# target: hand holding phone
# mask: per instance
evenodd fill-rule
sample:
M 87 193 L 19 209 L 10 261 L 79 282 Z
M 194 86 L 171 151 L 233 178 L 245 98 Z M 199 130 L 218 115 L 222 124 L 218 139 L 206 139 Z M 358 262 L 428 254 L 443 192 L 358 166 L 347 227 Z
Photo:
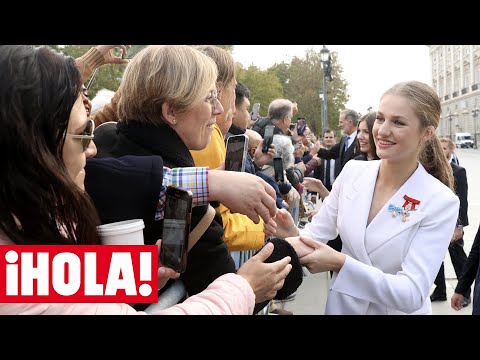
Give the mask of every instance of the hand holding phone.
M 162 245 L 160 251 L 159 259 L 162 264 L 182 274 L 186 270 L 187 262 L 188 241 L 190 232 L 191 214 L 193 198 L 192 192 L 180 189 L 172 186 L 167 186 L 165 212 L 163 221 L 162 238 Z
M 306 120 L 303 118 L 299 118 L 297 122 L 297 134 L 300 136 L 304 136 L 304 133 L 306 129 Z

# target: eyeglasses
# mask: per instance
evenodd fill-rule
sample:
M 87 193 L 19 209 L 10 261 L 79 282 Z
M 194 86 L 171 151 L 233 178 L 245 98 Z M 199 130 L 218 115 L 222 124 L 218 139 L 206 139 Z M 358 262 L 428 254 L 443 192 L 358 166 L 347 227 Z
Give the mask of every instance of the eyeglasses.
M 72 138 L 81 140 L 82 147 L 84 152 L 88 149 L 90 143 L 94 138 L 93 131 L 94 133 L 95 125 L 93 120 L 88 120 L 87 125 L 82 135 L 70 134 L 66 134 Z
M 218 101 L 218 94 L 217 90 L 212 90 L 209 95 L 205 100 L 205 101 L 210 102 L 210 103 L 214 109 L 216 105 L 216 103 L 217 99 Z

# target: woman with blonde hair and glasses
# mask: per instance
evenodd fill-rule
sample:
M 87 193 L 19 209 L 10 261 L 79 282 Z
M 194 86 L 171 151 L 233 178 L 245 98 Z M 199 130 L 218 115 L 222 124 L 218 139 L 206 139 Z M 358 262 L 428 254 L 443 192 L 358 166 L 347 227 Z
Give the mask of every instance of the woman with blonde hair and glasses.
M 95 132 L 95 139 L 100 157 L 119 157 L 127 155 L 145 156 L 154 155 L 161 156 L 166 167 L 195 167 L 190 150 L 202 150 L 209 144 L 217 115 L 223 113 L 223 108 L 219 100 L 216 86 L 217 68 L 212 59 L 191 46 L 173 45 L 149 46 L 140 51 L 128 64 L 118 92 L 117 110 L 120 122 L 102 125 Z M 226 273 L 235 272 L 235 265 L 222 238 L 223 233 L 222 222 L 219 214 L 215 213 L 213 220 L 195 245 L 188 254 L 186 271 L 179 277 L 184 283 L 188 294 L 193 295 L 203 290 L 218 277 Z M 145 243 L 151 244 L 161 237 L 163 226 L 163 213 L 157 217 L 144 217 L 146 226 Z M 100 204 L 98 200 L 101 194 L 88 190 L 100 210 L 100 215 L 105 217 L 108 212 L 117 212 L 118 208 L 111 202 L 105 201 Z M 207 213 L 208 205 L 195 207 L 192 212 L 192 230 Z M 120 193 L 126 189 L 117 189 L 118 184 L 113 183 L 103 190 Z M 127 203 L 122 205 L 126 212 L 132 205 Z M 256 302 L 264 302 L 265 298 L 259 295 Z M 267 213 L 269 209 L 265 208 L 257 213 Z

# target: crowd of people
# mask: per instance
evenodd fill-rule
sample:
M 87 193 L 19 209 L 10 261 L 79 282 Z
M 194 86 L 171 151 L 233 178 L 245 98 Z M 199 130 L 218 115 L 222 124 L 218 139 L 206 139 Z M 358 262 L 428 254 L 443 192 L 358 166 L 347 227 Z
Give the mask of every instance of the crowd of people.
M 153 314 L 256 314 L 274 300 L 294 296 L 303 278 L 302 266 L 314 273 L 328 271 L 332 274 L 325 314 L 432 314 L 431 301 L 446 301 L 443 261 L 448 249 L 459 281 L 451 306 L 457 310 L 470 304 L 470 287 L 478 272 L 478 233 L 469 257 L 463 250 L 463 227 L 468 225 L 466 169 L 452 163 L 452 140 L 436 137 L 441 111 L 440 98 L 430 86 L 414 80 L 395 84 L 382 95 L 376 111 L 361 115 L 350 108 L 340 112 L 338 125 L 343 136 L 337 141 L 334 129 L 324 129 L 319 140 L 303 117 L 292 122 L 301 109 L 289 99 L 272 99 L 265 117 L 252 121 L 250 109 L 250 89 L 236 79 L 234 58 L 225 50 L 217 46 L 149 45 L 128 61 L 114 54 L 115 47 L 126 53 L 127 45 L 98 45 L 76 60 L 44 46 L 3 45 L 0 51 L 0 66 L 3 70 L 0 85 L 0 149 L 4 159 L 0 179 L 0 244 L 46 244 L 65 245 L 102 244 L 96 226 L 131 219 L 143 219 L 145 244 L 162 246 L 161 239 L 167 186 L 175 186 L 193 192 L 192 227 L 199 235 L 190 239 L 186 271 L 180 274 L 161 264 L 158 273 L 161 293 L 180 278 L 188 295 L 179 303 Z M 0 305 L 1 314 L 146 314 L 144 304 L 47 304 L 17 303 Z M 100 65 L 127 64 L 119 89 L 101 92 L 90 102 L 86 82 Z M 227 138 L 245 134 L 248 140 L 244 172 L 224 171 Z M 255 250 L 256 254 L 243 264 L 235 260 L 235 252 Z M 303 203 L 305 199 L 321 202 L 318 212 L 308 213 Z M 473 313 L 480 313 L 477 293 L 473 294 Z M 300 227 L 299 217 L 310 220 Z

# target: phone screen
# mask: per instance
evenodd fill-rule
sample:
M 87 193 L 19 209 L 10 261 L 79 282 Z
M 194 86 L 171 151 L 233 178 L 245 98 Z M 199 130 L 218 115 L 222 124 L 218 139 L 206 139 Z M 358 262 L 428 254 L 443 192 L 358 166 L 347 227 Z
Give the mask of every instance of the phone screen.
M 304 119 L 298 119 L 297 126 L 297 133 L 299 136 L 303 136 L 306 128 L 306 120 Z
M 269 148 L 273 141 L 274 127 L 273 125 L 268 125 L 265 127 L 264 136 L 263 140 L 264 139 L 263 143 L 262 150 L 263 153 L 267 153 Z
M 162 243 L 160 253 L 160 262 L 164 265 L 169 267 L 180 273 L 186 270 L 187 261 L 188 239 L 189 239 L 192 203 L 192 192 L 183 190 L 170 186 L 167 189 L 166 198 L 165 213 L 163 222 Z
M 274 172 L 275 180 L 278 182 L 284 182 L 284 175 L 282 158 L 280 157 L 274 157 L 273 162 L 274 168 Z
M 248 137 L 244 135 L 236 135 L 228 138 L 226 151 L 225 170 L 232 171 L 243 172 L 245 169 L 245 160 L 246 154 L 248 147 Z
M 251 118 L 254 122 L 255 121 L 258 119 L 260 107 L 260 103 L 255 103 L 253 106 Z

